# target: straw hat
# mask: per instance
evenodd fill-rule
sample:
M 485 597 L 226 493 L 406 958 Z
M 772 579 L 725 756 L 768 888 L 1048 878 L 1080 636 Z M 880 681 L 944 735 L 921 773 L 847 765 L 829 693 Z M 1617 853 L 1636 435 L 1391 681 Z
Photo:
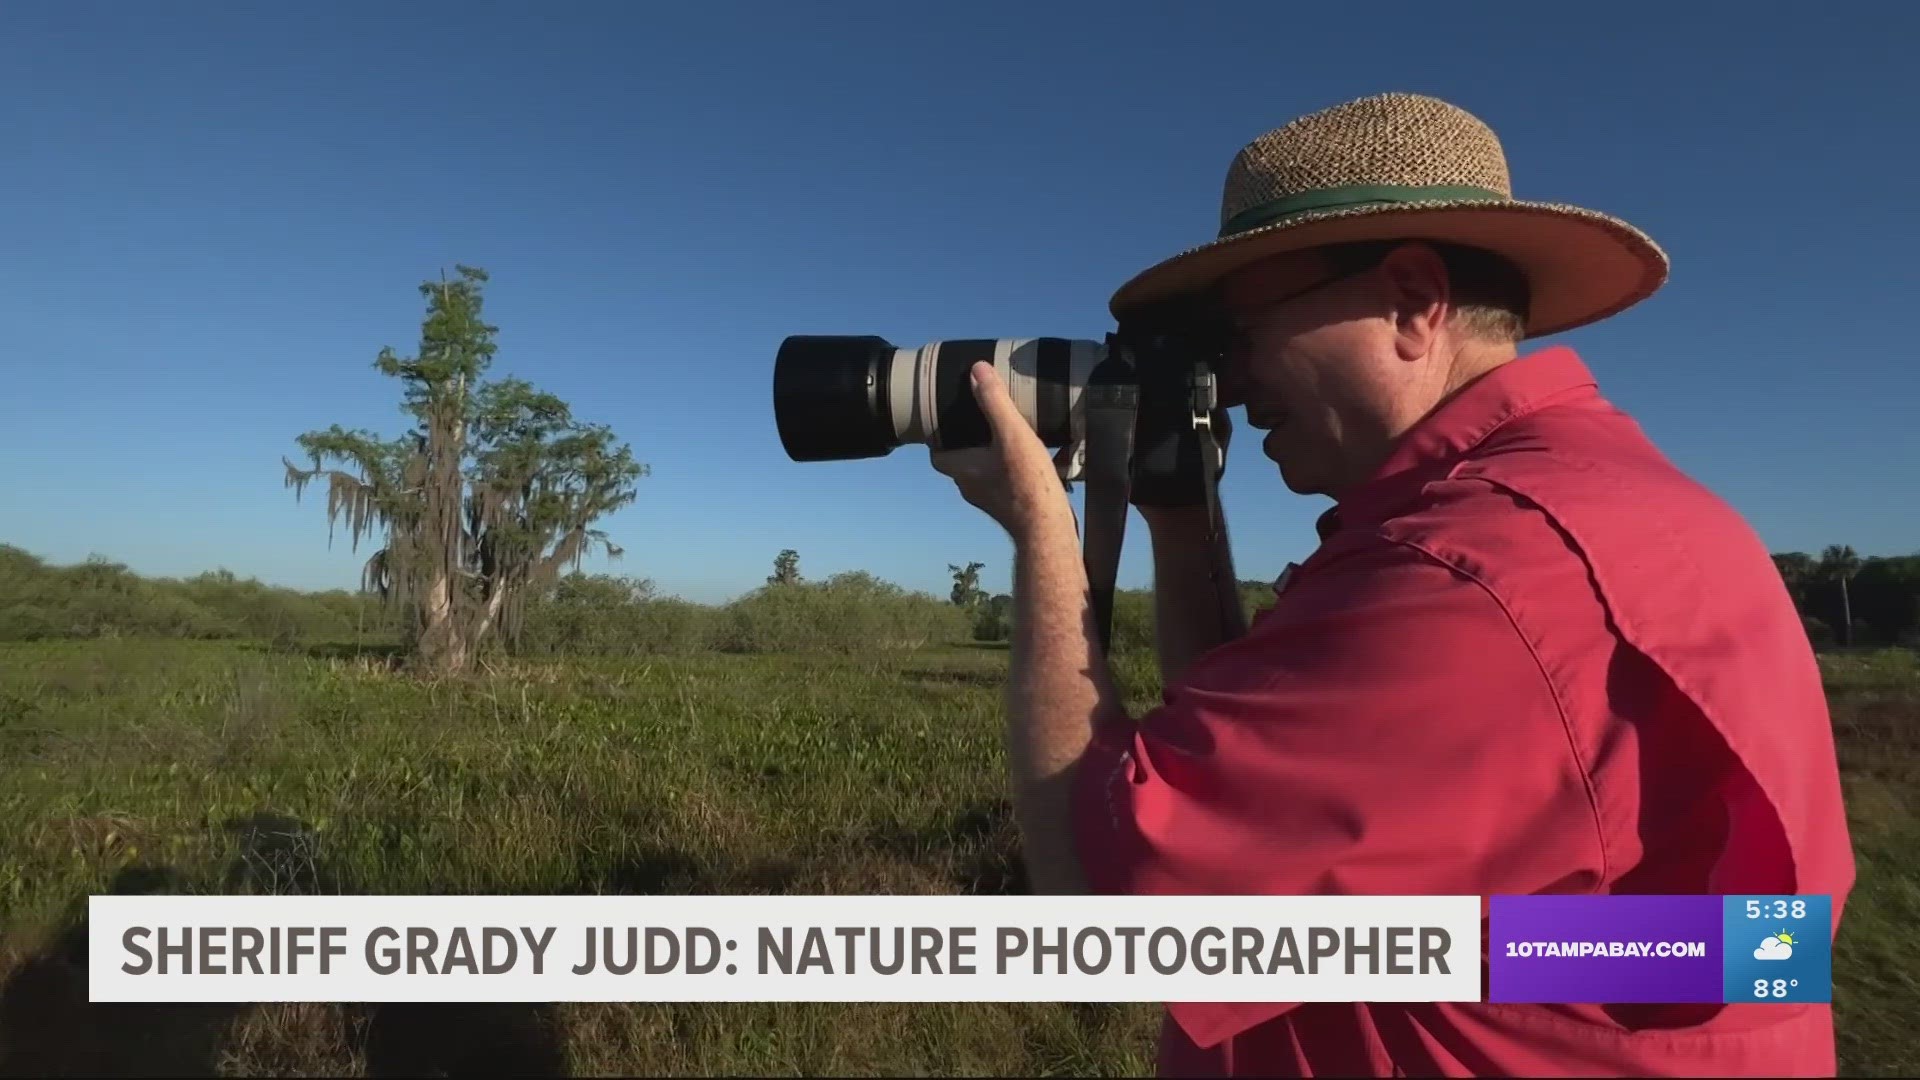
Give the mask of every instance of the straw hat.
M 1509 258 L 1528 277 L 1532 298 L 1527 337 L 1538 337 L 1598 321 L 1651 296 L 1667 279 L 1668 258 L 1650 238 L 1624 221 L 1582 207 L 1514 200 L 1502 145 L 1488 126 L 1462 109 L 1431 97 L 1391 92 L 1352 101 L 1305 116 L 1255 139 L 1239 152 L 1226 175 L 1218 238 L 1159 263 L 1120 287 L 1109 306 L 1116 317 L 1142 303 L 1212 286 L 1240 266 L 1272 255 L 1330 244 L 1385 239 L 1445 241 L 1480 248 Z

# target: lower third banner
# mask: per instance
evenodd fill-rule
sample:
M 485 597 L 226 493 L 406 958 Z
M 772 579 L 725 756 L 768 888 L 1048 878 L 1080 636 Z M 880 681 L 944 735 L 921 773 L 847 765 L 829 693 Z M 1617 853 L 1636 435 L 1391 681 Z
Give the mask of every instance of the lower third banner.
M 1475 1001 L 1480 997 L 1483 935 L 1478 897 L 744 896 L 94 896 L 90 902 L 90 998 L 94 1002 L 443 1001 Z

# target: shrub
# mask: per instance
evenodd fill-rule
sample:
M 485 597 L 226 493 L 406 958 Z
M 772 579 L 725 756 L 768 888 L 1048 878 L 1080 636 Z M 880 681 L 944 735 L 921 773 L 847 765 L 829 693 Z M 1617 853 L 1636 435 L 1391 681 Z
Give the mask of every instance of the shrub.
M 27 603 L 16 603 L 0 609 L 0 640 L 13 641 L 34 641 L 60 636 L 60 629 L 56 620 L 45 608 Z
M 254 579 L 238 580 L 229 571 L 219 570 L 177 583 L 165 583 L 227 622 L 242 636 L 279 642 L 348 638 L 365 629 L 384 628 L 385 618 L 366 619 L 373 597 L 362 597 L 363 604 L 354 604 L 352 595 L 337 590 L 326 594 L 308 594 L 266 585 Z
M 380 615 L 377 600 L 341 591 L 311 594 L 240 579 L 224 568 L 181 580 L 139 577 L 124 565 L 96 556 L 72 566 L 53 566 L 15 547 L 0 547 L 0 639 L 143 636 L 202 638 L 246 637 L 283 643 L 297 639 L 347 636 L 359 629 L 383 629 L 392 625 L 393 615 Z
M 707 607 L 674 598 L 660 598 L 651 580 L 602 575 L 572 574 L 560 579 L 546 594 L 528 604 L 518 650 L 529 655 L 585 654 L 625 656 L 699 651 L 708 648 L 710 613 Z
M 1117 590 L 1114 604 L 1112 650 L 1116 657 L 1126 655 L 1154 656 L 1157 652 L 1155 605 L 1152 589 Z M 1276 598 L 1271 585 L 1257 582 L 1244 582 L 1237 588 L 1243 614 L 1250 623 L 1257 613 L 1273 606 Z
M 1117 590 L 1114 600 L 1112 623 L 1111 651 L 1115 654 L 1140 653 L 1151 656 L 1156 650 L 1153 593 L 1147 590 Z
M 672 598 L 595 605 L 575 602 L 545 601 L 530 606 L 523 627 L 519 651 L 533 655 L 577 654 L 626 656 L 701 651 L 709 646 L 711 614 L 704 606 Z
M 1010 596 L 1001 594 L 977 605 L 974 609 L 972 635 L 975 641 L 991 642 L 1010 640 L 1012 625 L 1012 605 Z
M 859 571 L 839 574 L 821 583 L 796 583 L 764 586 L 726 606 L 717 616 L 712 646 L 728 652 L 821 651 L 840 652 L 887 651 L 966 641 L 971 631 L 968 611 L 925 592 L 911 592 Z

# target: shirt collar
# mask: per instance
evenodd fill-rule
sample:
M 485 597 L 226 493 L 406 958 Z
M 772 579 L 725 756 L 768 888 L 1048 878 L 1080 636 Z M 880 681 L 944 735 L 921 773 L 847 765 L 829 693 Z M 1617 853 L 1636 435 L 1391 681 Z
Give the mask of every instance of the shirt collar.
M 1345 524 L 1362 524 L 1379 512 L 1408 484 L 1423 482 L 1434 470 L 1454 463 L 1506 423 L 1568 393 L 1592 390 L 1598 384 L 1573 349 L 1554 345 L 1512 360 L 1468 384 L 1404 433 L 1384 463 L 1369 480 L 1355 488 L 1322 515 L 1315 525 L 1323 541 Z

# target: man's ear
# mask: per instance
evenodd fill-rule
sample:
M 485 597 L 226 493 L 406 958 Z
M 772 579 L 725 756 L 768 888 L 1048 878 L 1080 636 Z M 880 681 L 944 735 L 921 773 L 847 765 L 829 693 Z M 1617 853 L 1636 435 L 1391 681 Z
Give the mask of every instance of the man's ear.
M 1396 352 L 1402 360 L 1412 361 L 1425 357 L 1432 349 L 1452 309 L 1449 275 L 1443 259 L 1432 246 L 1421 242 L 1399 245 L 1381 261 L 1379 271 L 1388 291 L 1388 313 L 1393 325 Z

